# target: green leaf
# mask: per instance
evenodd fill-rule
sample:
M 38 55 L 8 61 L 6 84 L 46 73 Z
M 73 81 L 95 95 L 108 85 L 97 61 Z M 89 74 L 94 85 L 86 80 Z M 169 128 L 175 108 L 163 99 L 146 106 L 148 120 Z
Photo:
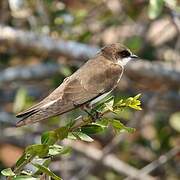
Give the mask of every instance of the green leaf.
M 17 160 L 16 164 L 16 168 L 17 167 L 24 163 L 27 159 L 27 157 L 25 153 Z
M 175 129 L 176 131 L 180 132 L 180 112 L 177 112 L 175 113 L 170 116 L 170 120 L 169 120 L 171 127 Z
M 59 139 L 61 140 L 65 139 L 68 135 L 68 130 L 70 130 L 66 127 L 61 127 L 55 130 L 55 132 L 56 132 Z
M 102 112 L 106 110 L 107 108 L 105 104 L 106 102 L 107 106 L 113 107 L 112 106 L 114 102 L 114 97 L 112 96 L 108 97 L 104 97 L 106 98 L 97 103 L 95 107 L 92 109 L 94 109 L 99 112 Z
M 31 163 L 42 172 L 46 174 L 56 180 L 63 180 L 59 177 L 46 167 L 37 163 Z
M 44 144 L 52 145 L 58 140 L 58 136 L 56 132 L 54 131 L 50 131 L 43 133 L 41 137 L 41 143 Z
M 2 175 L 7 176 L 15 176 L 15 174 L 12 170 L 11 168 L 8 168 L 1 171 L 1 173 Z
M 126 104 L 124 100 L 123 99 L 119 100 L 115 105 L 114 103 L 114 107 L 121 107 L 126 106 Z
M 109 111 L 113 112 L 113 102 L 111 103 L 105 103 L 105 106 L 104 111 L 111 110 Z
M 93 140 L 91 137 L 84 133 L 80 132 L 73 132 L 72 134 L 78 139 L 89 142 L 92 142 Z
M 23 88 L 21 88 L 17 91 L 15 99 L 13 106 L 13 110 L 14 112 L 18 112 L 22 110 L 24 107 L 26 103 L 27 94 L 27 90 Z
M 54 146 L 50 146 L 49 151 L 49 155 L 54 156 L 59 155 L 66 154 L 70 152 L 71 152 L 71 148 L 69 147 L 63 147 L 59 145 L 52 145 Z
M 43 166 L 48 167 L 49 166 L 51 162 L 51 158 L 49 158 L 45 160 L 42 164 Z M 40 176 L 42 172 L 38 169 L 36 172 L 35 171 L 33 175 L 36 177 L 38 177 L 39 174 Z
M 67 138 L 73 140 L 79 139 L 79 137 L 77 138 L 71 131 L 70 133 L 69 131 L 68 136 Z
M 139 99 L 141 95 L 142 94 L 139 94 L 134 97 L 130 97 L 124 100 L 121 100 L 116 103 L 113 108 L 113 109 L 116 114 L 116 111 L 120 110 L 122 107 L 128 107 L 138 110 L 142 110 L 141 106 L 140 108 L 141 102 Z
M 21 173 L 21 175 L 28 176 L 32 176 L 33 172 L 28 170 L 22 170 Z
M 27 154 L 30 154 L 34 156 L 44 157 L 47 156 L 47 155 L 49 151 L 49 146 L 45 144 L 33 144 L 35 145 L 31 145 L 26 148 L 25 151 Z
M 135 97 L 134 95 L 134 100 L 138 100 L 141 96 L 140 92 L 139 95 L 138 93 Z
M 142 108 L 140 106 L 136 105 L 131 105 L 130 103 L 129 107 L 131 107 L 133 109 L 138 110 L 142 110 Z
M 127 104 L 128 106 L 134 109 L 138 110 L 142 110 L 141 106 L 140 108 L 141 103 L 140 100 L 137 99 L 140 97 L 140 94 L 138 95 L 131 99 L 132 98 L 128 98 L 127 101 L 129 100 L 129 102 Z
M 113 111 L 114 99 L 114 97 L 109 97 L 111 98 L 107 99 L 108 100 L 104 102 L 105 106 L 104 111 L 108 110 Z
M 97 124 L 89 124 L 91 125 L 82 126 L 81 128 L 81 132 L 85 133 L 86 134 L 94 134 L 102 132 L 104 129 L 103 127 Z
M 134 128 L 128 127 L 126 126 L 118 120 L 114 119 L 111 119 L 110 121 L 112 126 L 113 126 L 114 129 L 120 132 L 126 131 L 127 132 L 132 133 L 136 130 Z
M 150 19 L 154 19 L 158 17 L 161 13 L 163 8 L 164 2 L 164 0 L 150 0 L 148 11 L 148 14 Z
M 96 124 L 102 127 L 103 128 L 107 128 L 109 124 L 109 119 L 107 118 L 102 118 L 95 123 Z

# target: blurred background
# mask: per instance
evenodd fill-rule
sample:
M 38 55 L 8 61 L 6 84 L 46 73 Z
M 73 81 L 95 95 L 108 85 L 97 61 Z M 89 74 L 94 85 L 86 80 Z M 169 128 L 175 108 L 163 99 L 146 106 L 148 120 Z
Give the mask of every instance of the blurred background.
M 41 133 L 60 126 L 64 119 L 74 119 L 79 112 L 75 111 L 39 124 L 30 125 L 26 127 L 18 128 L 14 127 L 16 121 L 15 114 L 25 108 L 37 102 L 46 96 L 62 82 L 65 77 L 71 74 L 89 58 L 96 54 L 100 47 L 115 42 L 121 42 L 127 46 L 140 57 L 139 61 L 128 64 L 120 84 L 113 94 L 118 97 L 124 98 L 142 93 L 142 111 L 124 110 L 119 117 L 121 121 L 130 126 L 136 128 L 136 132 L 132 134 L 124 133 L 116 135 L 110 128 L 106 133 L 94 135 L 95 142 L 87 143 L 81 141 L 65 142 L 63 143 L 72 147 L 72 154 L 53 160 L 50 167 L 54 172 L 66 180 L 108 180 L 135 179 L 139 174 L 147 175 L 145 179 L 179 180 L 180 176 L 180 89 L 180 1 L 178 0 L 85 0 L 10 0 L 0 0 L 0 6 L 0 170 L 7 167 L 12 167 L 27 145 L 39 142 Z

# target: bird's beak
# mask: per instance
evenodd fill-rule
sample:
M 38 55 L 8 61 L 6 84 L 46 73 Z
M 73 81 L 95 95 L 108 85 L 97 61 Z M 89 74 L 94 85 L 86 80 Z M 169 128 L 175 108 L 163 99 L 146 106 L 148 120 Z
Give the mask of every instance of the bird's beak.
M 134 54 L 133 53 L 130 57 L 134 59 L 138 58 L 138 56 Z

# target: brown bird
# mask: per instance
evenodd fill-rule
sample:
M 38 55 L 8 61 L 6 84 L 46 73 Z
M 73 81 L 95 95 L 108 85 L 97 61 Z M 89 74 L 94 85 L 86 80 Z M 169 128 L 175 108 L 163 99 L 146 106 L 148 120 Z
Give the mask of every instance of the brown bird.
M 83 105 L 89 103 L 93 104 L 103 98 L 113 90 L 117 85 L 122 75 L 124 67 L 131 59 L 137 58 L 137 56 L 131 53 L 131 51 L 124 46 L 119 43 L 108 45 L 103 48 L 97 53 L 95 57 L 89 60 L 73 74 L 65 79 L 61 85 L 57 88 L 47 97 L 37 104 L 24 111 L 17 114 L 16 118 L 23 118 L 15 125 L 20 126 L 30 124 L 47 119 L 50 117 L 56 116 L 65 113 Z

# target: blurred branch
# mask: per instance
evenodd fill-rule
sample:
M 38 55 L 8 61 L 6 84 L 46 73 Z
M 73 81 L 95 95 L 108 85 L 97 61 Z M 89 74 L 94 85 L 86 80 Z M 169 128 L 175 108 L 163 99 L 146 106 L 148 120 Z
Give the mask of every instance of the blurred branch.
M 180 33 L 180 18 L 179 20 L 180 16 L 180 13 L 173 8 L 170 4 L 165 1 L 165 5 L 168 10 L 171 17 L 172 21 L 176 28 L 179 33 Z
M 142 171 L 139 173 L 143 174 L 147 174 L 151 172 L 160 166 L 161 166 L 166 163 L 172 158 L 175 157 L 179 152 L 180 154 L 180 148 L 178 147 L 176 147 L 172 149 L 168 152 L 166 154 L 162 155 L 156 160 L 152 162 L 146 166 L 141 169 L 140 171 Z
M 180 86 L 180 68 L 178 65 L 175 67 L 172 66 L 172 65 L 164 63 L 152 62 L 142 61 L 138 61 L 136 62 L 132 62 L 130 63 L 125 71 L 126 75 L 133 80 L 142 82 L 143 83 L 142 86 L 150 86 L 149 88 L 159 89 L 160 87 L 165 89 L 169 87 L 176 89 Z
M 0 21 L 2 24 L 6 24 L 10 17 L 10 13 L 8 7 L 8 1 L 0 1 Z
M 166 154 L 162 155 L 156 160 L 147 165 L 140 170 L 140 174 L 139 174 L 140 176 L 151 173 L 154 170 L 160 166 L 161 166 L 166 163 L 172 158 L 176 156 L 180 151 L 180 148 L 178 147 L 176 147 L 172 149 L 168 152 Z M 128 177 L 123 180 L 130 180 L 132 179 L 129 175 Z
M 2 123 L 10 126 L 14 126 L 15 128 L 16 117 L 9 113 L 2 111 L 0 113 L 0 124 L 2 124 Z
M 5 82 L 9 82 L 21 80 L 27 80 L 42 79 L 47 78 L 54 75 L 58 73 L 61 68 L 61 65 L 57 64 L 38 64 L 38 65 L 26 67 L 20 66 L 12 67 L 8 68 L 3 71 L 0 72 L 0 84 Z
M 133 178 L 137 177 L 139 170 L 131 166 L 120 160 L 115 156 L 113 154 L 109 154 L 103 158 L 102 164 L 107 167 L 112 169 L 118 173 L 130 176 Z M 83 143 L 70 141 L 71 140 L 66 140 L 68 141 L 64 141 L 64 144 L 69 146 L 71 147 L 78 152 L 93 160 L 93 161 L 97 161 L 97 162 L 101 159 L 103 155 L 102 151 L 96 148 L 90 146 Z M 139 179 L 145 179 L 147 180 L 154 179 L 154 178 L 148 175 L 143 176 L 139 177 Z
M 8 47 L 12 47 L 14 48 L 33 52 L 33 53 L 50 55 L 63 55 L 75 59 L 81 60 L 81 61 L 91 57 L 99 50 L 99 48 L 72 41 L 66 41 L 54 39 L 48 36 L 36 34 L 32 32 L 27 32 L 20 30 L 16 30 L 10 27 L 0 25 L 0 41 L 1 45 Z M 173 67 L 170 65 L 163 63 L 152 62 L 142 61 L 138 61 L 127 65 L 126 72 L 129 77 L 135 80 L 146 82 L 152 86 L 159 88 L 162 84 L 164 88 L 168 86 L 175 88 L 180 87 L 180 74 L 179 67 Z M 51 67 L 43 65 L 44 70 L 40 73 L 42 77 L 47 77 L 46 71 L 48 73 L 50 67 L 51 74 L 56 73 L 58 68 L 55 66 Z M 0 76 L 1 78 L 0 82 L 6 81 L 6 77 Z M 26 74 L 25 79 L 29 77 L 33 78 L 34 74 L 28 76 L 26 72 Z M 20 68 L 14 71 L 15 75 L 17 73 L 16 71 L 20 71 Z M 41 71 L 40 68 L 37 68 L 37 72 Z M 34 77 L 39 77 L 36 73 Z M 14 80 L 13 79 L 13 74 L 10 79 Z M 23 79 L 22 75 L 19 76 Z M 21 71 L 25 71 L 22 69 Z M 16 80 L 17 76 L 15 76 Z
M 98 48 L 97 47 L 93 47 L 84 44 L 71 41 L 66 41 L 54 39 L 46 35 L 42 35 L 38 34 L 28 31 L 17 30 L 8 26 L 6 26 L 0 25 L 0 44 L 7 47 L 12 47 L 18 50 L 18 49 L 22 51 L 23 50 L 29 51 L 32 53 L 40 55 L 47 55 L 51 56 L 51 55 L 55 56 L 64 55 L 73 58 L 78 59 L 82 58 L 85 59 L 92 56 L 97 52 Z

